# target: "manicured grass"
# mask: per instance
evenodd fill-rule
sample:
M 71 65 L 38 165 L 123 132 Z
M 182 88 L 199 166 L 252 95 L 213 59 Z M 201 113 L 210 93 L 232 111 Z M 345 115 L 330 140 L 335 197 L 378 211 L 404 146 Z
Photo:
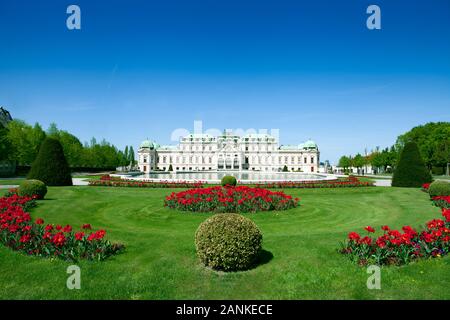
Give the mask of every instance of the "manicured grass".
M 282 212 L 249 214 L 263 232 L 263 246 L 273 257 L 250 271 L 231 273 L 220 273 L 205 268 L 199 263 L 195 253 L 194 234 L 198 226 L 210 214 L 191 214 L 174 211 L 163 207 L 163 198 L 173 190 L 167 189 L 148 189 L 93 187 L 49 187 L 48 199 L 39 202 L 39 206 L 32 211 L 32 217 L 43 217 L 47 222 L 79 226 L 83 223 L 91 223 L 94 228 L 106 228 L 108 239 L 126 244 L 127 248 L 125 252 L 103 262 L 81 262 L 81 290 L 67 290 L 66 285 L 66 268 L 72 263 L 26 256 L 0 246 L 0 299 L 301 299 L 449 299 L 450 257 L 423 261 L 400 267 L 383 267 L 381 274 L 381 290 L 368 290 L 366 286 L 367 277 L 366 268 L 355 265 L 338 253 L 339 243 L 351 231 L 362 231 L 362 226 L 371 225 L 378 228 L 385 224 L 398 228 L 405 224 L 417 227 L 430 219 L 441 216 L 438 208 L 432 206 L 426 194 L 417 189 L 390 188 L 288 189 L 287 193 L 301 198 L 301 207 Z
M 1 178 L 0 181 L 0 185 L 20 185 L 25 179 L 26 178 L 20 179 L 22 178 Z
M 90 180 L 99 180 L 102 175 L 72 175 L 73 178 L 76 178 Z

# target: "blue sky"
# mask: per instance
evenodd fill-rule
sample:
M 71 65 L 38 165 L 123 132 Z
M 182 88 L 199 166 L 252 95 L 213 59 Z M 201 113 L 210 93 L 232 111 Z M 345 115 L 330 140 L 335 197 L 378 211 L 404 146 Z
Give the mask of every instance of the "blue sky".
M 398 135 L 417 125 L 432 121 L 450 121 L 450 2 L 446 0 L 420 1 L 393 0 L 385 1 L 348 0 L 344 1 L 250 1 L 242 0 L 212 1 L 132 1 L 45 1 L 1 0 L 0 5 L 0 104 L 10 110 L 13 116 L 31 123 L 38 122 L 47 127 L 52 121 L 87 142 L 94 135 L 98 140 L 105 138 L 121 148 L 128 144 L 136 146 L 147 137 L 162 144 L 169 144 L 172 131 L 177 128 L 192 130 L 194 120 L 202 120 L 204 128 L 280 129 L 281 144 L 295 144 L 311 138 L 317 142 L 322 153 L 321 160 L 337 161 L 339 156 L 392 145 Z M 372 3 L 381 7 L 382 29 L 371 31 L 366 28 L 366 9 Z M 81 7 L 81 30 L 70 31 L 66 27 L 66 7 L 75 3 Z

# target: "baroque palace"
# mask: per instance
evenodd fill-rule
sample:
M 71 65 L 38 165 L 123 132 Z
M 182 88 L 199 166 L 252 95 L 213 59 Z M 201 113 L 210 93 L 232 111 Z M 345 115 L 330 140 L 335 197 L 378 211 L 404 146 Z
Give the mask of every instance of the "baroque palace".
M 268 134 L 248 134 L 242 137 L 229 132 L 225 132 L 221 135 L 216 137 L 206 134 L 190 134 L 180 139 L 179 145 L 161 146 L 154 142 L 146 140 L 141 143 L 138 153 L 138 163 L 140 171 L 145 173 L 156 170 L 169 171 L 222 171 L 227 170 L 240 171 L 244 170 L 277 172 L 284 170 L 306 172 L 318 172 L 319 166 L 319 150 L 315 142 L 309 140 L 298 145 L 279 145 L 275 137 Z

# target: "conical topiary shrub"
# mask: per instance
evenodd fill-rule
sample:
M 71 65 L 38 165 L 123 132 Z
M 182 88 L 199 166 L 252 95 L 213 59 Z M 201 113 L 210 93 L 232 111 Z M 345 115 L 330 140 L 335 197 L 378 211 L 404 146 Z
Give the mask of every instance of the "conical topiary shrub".
M 425 165 L 418 148 L 416 142 L 410 142 L 406 143 L 402 151 L 396 168 L 394 172 L 392 182 L 392 186 L 401 187 L 421 187 L 425 183 L 431 182 L 432 180 L 431 174 Z
M 39 180 L 50 186 L 68 186 L 72 185 L 72 179 L 70 170 L 61 145 L 58 139 L 46 138 L 43 142 L 36 158 L 27 177 L 29 179 L 34 179 Z

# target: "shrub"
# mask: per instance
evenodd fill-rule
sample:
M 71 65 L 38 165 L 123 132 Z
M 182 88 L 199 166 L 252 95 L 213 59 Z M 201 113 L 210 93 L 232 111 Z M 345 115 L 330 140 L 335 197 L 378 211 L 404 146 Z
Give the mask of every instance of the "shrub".
M 449 182 L 441 181 L 438 180 L 431 183 L 428 189 L 429 194 L 431 198 L 439 196 L 449 196 L 450 194 L 450 184 Z
M 288 172 L 289 171 L 287 166 L 285 164 L 282 170 L 282 172 Z
M 216 270 L 231 271 L 245 270 L 250 268 L 255 262 L 260 252 L 262 239 L 262 234 L 254 222 L 249 219 L 238 214 L 230 213 L 218 214 L 209 218 L 200 225 L 195 234 L 195 243 L 198 256 L 203 264 Z
M 32 179 L 40 180 L 49 186 L 65 186 L 72 185 L 71 173 L 60 142 L 56 139 L 50 138 L 46 138 L 41 145 L 39 152 L 32 166 L 27 178 Z
M 31 197 L 35 196 L 37 200 L 38 199 L 44 199 L 45 196 L 47 192 L 47 188 L 45 184 L 41 181 L 37 180 L 27 180 L 23 182 L 22 183 L 19 188 L 19 195 L 23 197 L 26 196 Z
M 234 176 L 226 175 L 228 176 L 224 176 L 221 180 L 221 185 L 224 186 L 228 185 L 229 186 L 236 186 L 237 182 L 236 178 Z
M 173 171 L 173 167 L 172 164 L 170 164 L 168 170 L 169 171 Z
M 399 161 L 397 166 L 394 172 L 392 182 L 392 186 L 401 187 L 421 187 L 425 183 L 432 181 L 431 175 L 429 171 L 426 167 L 420 154 L 417 144 L 413 142 L 408 142 L 404 147 L 400 155 Z

